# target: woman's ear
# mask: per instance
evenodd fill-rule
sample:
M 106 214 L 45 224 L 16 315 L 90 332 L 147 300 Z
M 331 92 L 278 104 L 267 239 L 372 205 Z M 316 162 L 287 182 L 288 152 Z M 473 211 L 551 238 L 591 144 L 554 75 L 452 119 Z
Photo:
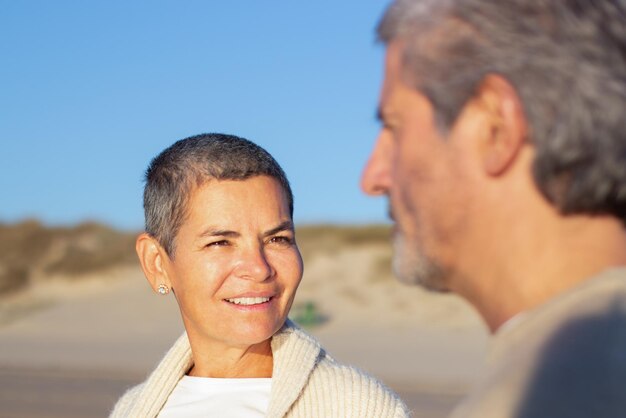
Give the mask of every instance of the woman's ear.
M 146 233 L 142 233 L 137 237 L 136 244 L 136 249 L 143 272 L 153 290 L 158 293 L 165 294 L 171 289 L 171 283 L 165 266 L 168 256 L 164 249 L 155 238 Z
M 481 111 L 486 117 L 487 126 L 484 132 L 481 148 L 482 164 L 486 174 L 493 176 L 498 176 L 504 173 L 511 166 L 527 139 L 527 123 L 521 102 L 515 88 L 505 79 L 499 75 L 491 74 L 484 78 L 476 94 Z

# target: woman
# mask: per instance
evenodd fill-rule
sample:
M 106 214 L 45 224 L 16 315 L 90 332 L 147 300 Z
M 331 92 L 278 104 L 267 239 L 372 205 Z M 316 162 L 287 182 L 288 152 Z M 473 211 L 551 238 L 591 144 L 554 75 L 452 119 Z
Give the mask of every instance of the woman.
M 394 393 L 372 378 L 331 358 L 314 339 L 286 319 L 302 275 L 302 262 L 294 235 L 292 191 L 282 169 L 266 151 L 247 140 L 227 135 L 209 134 L 188 138 L 177 142 L 154 159 L 147 171 L 144 198 L 146 232 L 138 236 L 136 248 L 143 270 L 153 289 L 161 295 L 175 294 L 186 331 L 144 383 L 128 391 L 118 402 L 111 417 L 299 417 L 403 417 L 408 415 L 405 406 Z

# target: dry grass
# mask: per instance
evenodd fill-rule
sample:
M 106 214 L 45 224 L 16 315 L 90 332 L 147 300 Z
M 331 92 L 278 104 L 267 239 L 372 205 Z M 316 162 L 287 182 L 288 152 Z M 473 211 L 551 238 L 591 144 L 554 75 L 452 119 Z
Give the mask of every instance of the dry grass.
M 12 292 L 24 288 L 34 281 L 43 280 L 55 276 L 77 278 L 109 268 L 133 263 L 137 263 L 134 247 L 135 234 L 116 230 L 97 223 L 85 223 L 70 227 L 46 227 L 34 219 L 14 224 L 0 224 L 0 294 Z M 388 245 L 390 230 L 389 226 L 379 225 L 359 226 L 309 225 L 297 228 L 297 241 L 304 258 L 308 262 L 322 256 L 335 256 L 338 252 L 373 245 Z M 375 277 L 388 276 L 389 257 L 385 256 L 376 263 Z
M 0 224 L 0 294 L 19 290 L 34 281 L 57 275 L 61 275 L 72 278 L 108 268 L 137 262 L 134 247 L 135 234 L 118 231 L 97 223 L 85 223 L 72 227 L 46 227 L 34 219 L 14 224 Z
M 349 226 L 329 225 L 325 225 L 310 225 L 297 227 L 296 236 L 299 247 L 305 260 L 320 255 L 332 255 L 337 253 L 341 249 L 375 245 L 388 245 L 392 227 L 385 225 Z

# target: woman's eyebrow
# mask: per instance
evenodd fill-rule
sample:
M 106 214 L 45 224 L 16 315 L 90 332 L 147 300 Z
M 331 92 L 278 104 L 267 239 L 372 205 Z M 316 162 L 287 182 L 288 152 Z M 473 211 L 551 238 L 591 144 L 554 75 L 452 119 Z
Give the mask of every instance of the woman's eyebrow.
M 235 231 L 220 229 L 214 227 L 210 227 L 206 229 L 203 232 L 198 235 L 198 238 L 212 237 L 216 236 L 227 237 L 237 237 L 241 234 Z
M 273 235 L 279 232 L 288 230 L 289 231 L 293 231 L 294 229 L 293 222 L 291 221 L 285 221 L 276 227 L 271 229 L 271 230 L 265 232 L 263 235 L 265 237 Z

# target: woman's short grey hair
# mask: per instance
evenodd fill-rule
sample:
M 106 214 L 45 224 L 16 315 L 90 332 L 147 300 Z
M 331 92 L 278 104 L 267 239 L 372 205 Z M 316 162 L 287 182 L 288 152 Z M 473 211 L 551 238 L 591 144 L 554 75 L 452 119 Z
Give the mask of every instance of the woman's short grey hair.
M 385 43 L 400 38 L 404 44 L 403 71 L 404 80 L 425 95 L 433 104 L 439 128 L 445 133 L 451 127 L 465 104 L 487 74 L 499 74 L 511 82 L 520 97 L 530 129 L 529 139 L 537 149 L 533 169 L 536 183 L 545 196 L 563 213 L 608 214 L 626 220 L 626 0 L 397 0 L 387 10 L 378 27 L 378 38 Z
M 283 187 L 291 217 L 293 217 L 293 195 L 287 178 L 281 167 L 266 150 L 246 139 L 231 135 L 211 133 L 199 135 L 180 140 L 163 151 L 151 161 L 145 175 L 144 203 L 145 229 L 147 233 L 156 238 L 169 255 L 173 258 L 175 251 L 175 238 L 188 213 L 189 198 L 193 190 L 211 179 L 220 180 L 244 180 L 257 176 L 268 176 L 275 179 Z

